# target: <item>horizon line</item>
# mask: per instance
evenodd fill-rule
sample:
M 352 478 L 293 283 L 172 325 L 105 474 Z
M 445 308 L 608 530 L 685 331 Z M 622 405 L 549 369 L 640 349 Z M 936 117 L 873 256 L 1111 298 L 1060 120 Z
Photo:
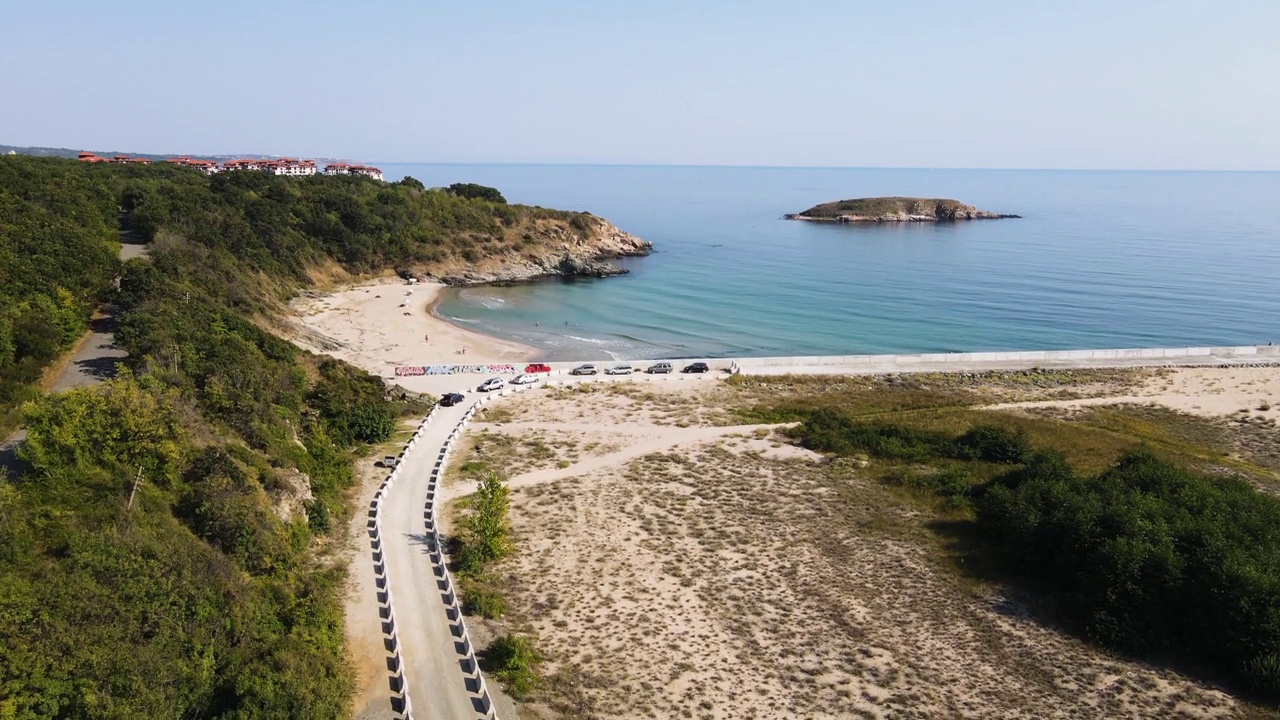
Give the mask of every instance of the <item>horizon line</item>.
M 907 165 L 817 165 L 795 164 L 721 163 L 570 161 L 447 161 L 383 160 L 366 161 L 392 165 L 469 166 L 584 167 L 719 168 L 760 169 L 855 170 L 1003 171 L 1020 172 L 1052 171 L 1057 172 L 1118 172 L 1153 173 L 1278 173 L 1280 169 L 1240 168 L 1182 168 L 1172 167 L 1150 168 L 1115 167 L 1062 167 L 966 166 L 949 165 L 937 166 Z M 190 152 L 179 154 L 133 150 L 128 154 L 218 157 L 309 157 L 297 153 L 282 155 L 260 152 L 226 153 Z M 70 147 L 27 145 L 15 145 L 0 143 L 0 146 L 17 149 L 61 150 L 76 151 Z M 339 156 L 317 153 L 309 158 L 332 160 Z M 96 152 L 121 152 L 113 150 Z
M 749 164 L 681 163 L 607 162 L 571 161 L 435 161 L 385 160 L 372 161 L 385 165 L 474 166 L 508 167 L 513 166 L 538 167 L 634 167 L 681 168 L 770 169 L 853 170 L 929 170 L 950 171 L 954 170 L 1009 171 L 1097 172 L 1204 173 L 1279 173 L 1280 169 L 1183 168 L 1059 167 L 1011 167 L 876 165 L 785 165 Z

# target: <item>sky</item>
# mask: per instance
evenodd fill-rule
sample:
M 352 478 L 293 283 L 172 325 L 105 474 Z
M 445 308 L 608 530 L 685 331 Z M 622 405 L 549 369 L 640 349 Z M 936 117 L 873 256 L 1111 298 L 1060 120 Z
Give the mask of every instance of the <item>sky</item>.
M 614 1 L 271 0 L 209 2 L 0 0 L 0 143 L 155 153 L 255 153 L 392 162 L 581 163 L 805 166 L 1280 170 L 1280 0 L 1041 0 L 917 0 L 908 4 L 854 0 L 678 0 Z

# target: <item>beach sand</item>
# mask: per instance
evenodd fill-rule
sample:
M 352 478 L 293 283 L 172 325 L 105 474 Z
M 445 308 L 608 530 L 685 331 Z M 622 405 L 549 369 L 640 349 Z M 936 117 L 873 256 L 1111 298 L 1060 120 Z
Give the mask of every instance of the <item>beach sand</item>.
M 989 406 L 989 409 L 1080 408 L 1102 405 L 1133 404 L 1152 404 L 1178 412 L 1205 417 L 1252 417 L 1257 420 L 1280 421 L 1280 367 L 1206 367 L 1202 368 L 1181 368 L 1159 372 L 1129 393 L 1091 398 L 1005 403 Z
M 328 293 L 309 293 L 290 304 L 298 327 L 295 342 L 313 352 L 332 355 L 383 377 L 392 377 L 396 366 L 471 363 L 526 363 L 537 355 L 537 349 L 516 342 L 495 338 L 458 327 L 434 315 L 432 310 L 445 285 L 437 283 L 408 284 L 398 278 L 386 278 Z

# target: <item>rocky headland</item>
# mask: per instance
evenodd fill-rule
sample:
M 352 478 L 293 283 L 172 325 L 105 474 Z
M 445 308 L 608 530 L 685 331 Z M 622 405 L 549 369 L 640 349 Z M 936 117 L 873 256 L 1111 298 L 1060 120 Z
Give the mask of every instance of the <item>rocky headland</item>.
M 963 220 L 1017 218 L 1021 216 L 980 210 L 952 199 L 913 198 L 903 197 L 875 197 L 843 200 L 817 205 L 802 212 L 784 215 L 784 219 L 847 223 L 930 222 L 947 222 Z
M 488 246 L 482 255 L 436 263 L 426 269 L 430 275 L 449 285 L 464 285 L 519 282 L 554 276 L 607 277 L 629 272 L 610 261 L 626 257 L 647 256 L 653 247 L 651 243 L 624 231 L 606 220 L 584 213 L 556 217 L 532 218 L 509 229 L 499 247 Z

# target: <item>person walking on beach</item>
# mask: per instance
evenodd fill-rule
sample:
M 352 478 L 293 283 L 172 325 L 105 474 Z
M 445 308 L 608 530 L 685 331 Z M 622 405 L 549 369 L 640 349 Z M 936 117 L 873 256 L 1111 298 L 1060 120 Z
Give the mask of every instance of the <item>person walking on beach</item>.
M 536 319 L 535 320 L 535 327 L 540 327 L 540 321 Z

